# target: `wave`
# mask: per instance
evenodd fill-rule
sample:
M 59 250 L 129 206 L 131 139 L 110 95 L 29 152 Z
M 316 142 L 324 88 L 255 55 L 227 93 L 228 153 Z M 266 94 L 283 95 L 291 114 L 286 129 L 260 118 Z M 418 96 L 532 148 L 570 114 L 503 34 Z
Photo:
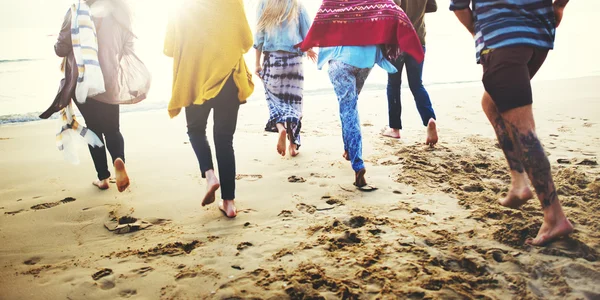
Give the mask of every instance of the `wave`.
M 5 63 L 11 63 L 24 62 L 39 61 L 43 59 L 0 59 L 0 64 Z

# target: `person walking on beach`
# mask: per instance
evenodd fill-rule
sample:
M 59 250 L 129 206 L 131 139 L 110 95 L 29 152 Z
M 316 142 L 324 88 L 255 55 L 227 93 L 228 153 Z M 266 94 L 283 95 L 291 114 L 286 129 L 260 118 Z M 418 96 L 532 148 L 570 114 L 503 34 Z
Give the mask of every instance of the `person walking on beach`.
M 252 74 L 249 70 L 243 56 L 253 46 L 252 35 L 241 0 L 184 0 L 180 7 L 170 18 L 164 45 L 164 54 L 173 58 L 173 79 L 172 96 L 168 108 L 170 117 L 175 118 L 184 107 L 186 116 L 189 140 L 198 160 L 203 178 L 207 179 L 207 191 L 202 200 L 202 206 L 213 203 L 216 197 L 215 193 L 220 187 L 222 200 L 219 204 L 219 208 L 227 217 L 232 218 L 238 214 L 235 205 L 235 189 L 236 165 L 233 144 L 233 136 L 236 129 L 239 107 L 253 92 Z M 215 174 L 211 151 L 206 134 L 207 120 L 212 110 L 214 124 L 213 131 L 219 178 Z
M 401 137 L 400 130 L 402 129 L 401 112 L 402 114 L 401 93 L 402 71 L 405 66 L 410 89 L 413 95 L 417 109 L 420 115 L 423 125 L 427 127 L 427 133 L 426 144 L 432 146 L 438 142 L 438 135 L 437 131 L 436 116 L 429 95 L 422 82 L 422 78 L 424 62 L 417 62 L 414 58 L 409 55 L 404 54 L 392 62 L 398 72 L 388 74 L 387 95 L 388 102 L 389 126 L 382 131 L 383 136 L 400 139 Z M 418 35 L 424 51 L 425 51 L 425 40 L 426 30 L 424 17 L 426 13 L 435 12 L 437 8 L 436 0 L 394 0 L 394 2 L 404 10 L 412 23 Z
M 501 205 L 511 208 L 518 208 L 534 196 L 528 185 L 528 177 L 534 187 L 540 201 L 544 215 L 543 223 L 536 237 L 526 242 L 533 245 L 544 245 L 552 241 L 572 233 L 573 227 L 563 212 L 551 173 L 551 166 L 536 132 L 532 108 L 533 99 L 530 80 L 541 67 L 554 43 L 556 27 L 560 24 L 568 0 L 518 0 L 451 0 L 450 8 L 461 22 L 475 38 L 477 62 L 483 66 L 483 83 L 485 90 L 482 100 L 483 109 L 495 131 L 499 142 L 509 164 L 512 183 L 507 197 L 499 201 Z
M 135 37 L 132 30 L 130 9 L 123 0 L 79 0 L 67 13 L 55 47 L 56 55 L 65 58 L 65 79 L 54 102 L 49 109 L 39 117 L 48 118 L 54 113 L 68 106 L 73 98 L 85 121 L 87 128 L 95 133 L 106 146 L 98 147 L 88 146 L 99 178 L 92 183 L 102 190 L 108 189 L 111 175 L 107 165 L 106 148 L 110 153 L 115 170 L 117 188 L 121 193 L 131 184 L 125 168 L 124 139 L 120 131 L 120 104 L 133 104 L 145 99 L 150 86 L 150 76 L 146 68 L 133 51 L 133 41 Z M 99 66 L 102 73 L 98 80 L 102 93 L 89 97 L 85 90 L 90 83 L 89 78 L 93 77 L 92 71 Z M 92 44 L 85 46 L 87 29 L 87 40 L 94 40 Z M 92 61 L 88 56 L 95 58 Z
M 286 137 L 289 142 L 289 154 L 294 157 L 298 155 L 301 142 L 300 136 L 302 115 L 304 75 L 302 58 L 304 53 L 293 46 L 303 41 L 311 25 L 311 21 L 304 5 L 295 0 L 262 0 L 258 6 L 257 15 L 258 23 L 255 36 L 254 47 L 256 51 L 256 75 L 262 78 L 270 114 L 268 124 L 275 124 L 278 132 L 277 152 L 284 157 L 286 153 Z M 316 61 L 317 56 L 314 51 L 308 50 L 308 55 L 311 60 Z M 264 61 L 261 65 L 261 57 L 264 52 Z
M 421 62 L 424 56 L 423 50 L 417 35 L 408 18 L 400 8 L 391 0 L 354 1 L 332 0 L 323 0 L 321 7 L 305 40 L 299 46 L 302 51 L 319 46 L 318 69 L 322 68 L 325 64 L 329 64 L 329 75 L 339 102 L 344 148 L 344 153 L 343 157 L 351 162 L 355 175 L 354 185 L 362 191 L 371 191 L 377 189 L 367 184 L 365 177 L 366 170 L 362 156 L 362 139 L 357 106 L 358 97 L 373 66 L 377 64 L 389 73 L 393 73 L 397 71 L 389 60 L 395 60 L 400 54 L 400 49 L 414 57 L 416 61 Z

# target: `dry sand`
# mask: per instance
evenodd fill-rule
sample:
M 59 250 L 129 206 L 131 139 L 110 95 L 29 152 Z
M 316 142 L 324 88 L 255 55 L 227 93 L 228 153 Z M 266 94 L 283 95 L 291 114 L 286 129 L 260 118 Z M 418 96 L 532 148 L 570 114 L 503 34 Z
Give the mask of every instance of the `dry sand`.
M 519 210 L 504 209 L 495 201 L 507 192 L 508 169 L 479 105 L 482 87 L 440 87 L 429 89 L 439 118 L 440 144 L 432 150 L 422 145 L 426 136 L 408 90 L 404 90 L 404 129 L 402 141 L 380 138 L 379 131 L 387 122 L 385 91 L 366 89 L 359 101 L 369 182 L 381 188 L 373 193 L 361 193 L 352 188 L 353 171 L 344 159 L 335 95 L 306 95 L 303 144 L 298 158 L 282 158 L 276 154 L 276 135 L 262 132 L 267 113 L 265 103 L 251 103 L 241 107 L 235 143 L 238 167 L 237 196 L 239 215 L 234 221 L 224 218 L 215 205 L 203 209 L 200 204 L 205 188 L 186 134 L 184 116 L 169 121 L 166 111 L 122 114 L 121 128 L 126 139 L 127 166 L 133 185 L 120 195 L 113 184 L 108 191 L 99 191 L 90 184 L 96 175 L 86 148 L 80 149 L 81 166 L 67 165 L 54 146 L 54 121 L 0 126 L 0 299 L 222 299 L 302 299 L 369 298 L 598 299 L 600 295 L 600 224 L 597 218 L 600 208 L 600 173 L 596 162 L 599 154 L 600 77 L 534 83 L 535 110 L 540 136 L 550 157 L 563 206 L 576 228 L 574 235 L 544 248 L 524 246 L 524 239 L 535 236 L 542 219 L 539 203 L 532 201 Z

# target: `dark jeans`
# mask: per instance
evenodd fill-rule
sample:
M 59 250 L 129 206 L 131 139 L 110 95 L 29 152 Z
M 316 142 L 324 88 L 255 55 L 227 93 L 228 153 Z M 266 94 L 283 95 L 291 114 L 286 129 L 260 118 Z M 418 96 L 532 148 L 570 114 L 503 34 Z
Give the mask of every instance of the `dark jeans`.
M 100 147 L 93 147 L 89 146 L 90 153 L 92 157 L 99 181 L 110 178 L 111 174 L 108 168 L 107 161 L 106 148 L 108 148 L 113 162 L 118 158 L 125 160 L 124 151 L 124 140 L 120 130 L 120 126 L 119 105 L 108 104 L 88 98 L 85 104 L 81 104 L 74 100 L 85 121 L 87 128 L 93 131 L 106 146 Z
M 428 93 L 424 87 L 422 81 L 422 75 L 424 62 L 418 63 L 415 59 L 408 55 L 404 54 L 396 60 L 393 64 L 399 71 L 393 74 L 388 74 L 387 94 L 388 98 L 389 128 L 402 129 L 401 115 L 402 111 L 401 98 L 401 94 L 402 72 L 405 64 L 410 89 L 414 97 L 418 111 L 421 117 L 424 126 L 427 126 L 428 122 L 431 118 L 436 119 Z
M 233 146 L 233 136 L 236 129 L 239 107 L 238 90 L 231 76 L 222 89 L 218 96 L 205 102 L 201 105 L 193 105 L 186 107 L 186 116 L 188 131 L 190 142 L 198 159 L 203 178 L 205 178 L 205 171 L 214 170 L 211 149 L 207 139 L 206 133 L 207 121 L 211 110 L 214 110 L 213 115 L 214 124 L 213 131 L 218 170 L 221 187 L 221 197 L 225 200 L 235 200 L 235 186 L 236 168 L 234 151 Z

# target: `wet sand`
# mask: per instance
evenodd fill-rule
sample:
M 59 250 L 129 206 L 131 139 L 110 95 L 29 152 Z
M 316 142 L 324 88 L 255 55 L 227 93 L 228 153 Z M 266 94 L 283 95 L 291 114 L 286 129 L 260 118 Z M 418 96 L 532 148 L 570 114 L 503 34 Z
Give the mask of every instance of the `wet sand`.
M 96 176 L 86 148 L 80 149 L 81 166 L 68 165 L 54 146 L 55 121 L 0 126 L 0 299 L 225 299 L 365 299 L 369 298 L 518 299 L 598 299 L 600 295 L 600 222 L 600 170 L 597 165 L 599 152 L 600 77 L 534 83 L 534 107 L 539 134 L 551 161 L 561 201 L 576 230 L 572 236 L 542 248 L 523 245 L 526 238 L 535 236 L 543 220 L 538 201 L 534 199 L 519 210 L 504 209 L 496 202 L 506 192 L 509 180 L 507 167 L 492 130 L 480 108 L 481 87 L 439 87 L 429 90 L 439 119 L 440 144 L 432 149 L 424 146 L 425 134 L 408 88 L 404 90 L 403 137 L 401 141 L 379 137 L 379 131 L 388 123 L 385 91 L 366 90 L 359 100 L 368 182 L 380 188 L 376 192 L 361 193 L 352 186 L 353 174 L 350 164 L 341 158 L 343 151 L 336 98 L 332 92 L 306 97 L 302 152 L 297 158 L 281 158 L 276 151 L 277 134 L 262 132 L 268 113 L 265 102 L 242 105 L 236 136 L 238 218 L 226 220 L 215 205 L 200 207 L 206 184 L 201 178 L 195 157 L 187 138 L 184 115 L 169 121 L 166 111 L 122 114 L 121 128 L 126 140 L 127 169 L 133 183 L 125 193 L 118 193 L 114 182 L 108 191 L 100 191 L 90 184 Z

